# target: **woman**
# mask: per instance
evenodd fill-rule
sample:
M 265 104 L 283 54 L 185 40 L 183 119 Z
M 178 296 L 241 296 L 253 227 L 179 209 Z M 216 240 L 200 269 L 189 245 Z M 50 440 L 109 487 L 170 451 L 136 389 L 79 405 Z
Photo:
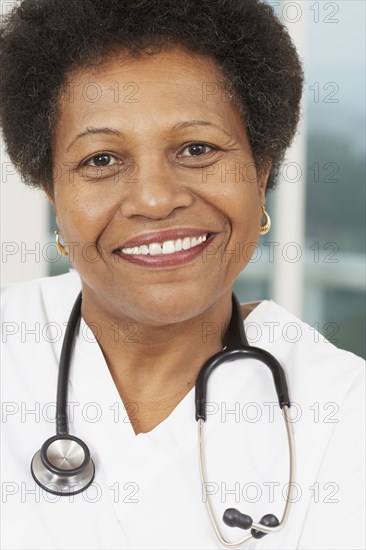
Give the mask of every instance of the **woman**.
M 265 199 L 296 130 L 303 79 L 300 61 L 287 33 L 269 7 L 257 0 L 186 0 L 176 3 L 172 0 L 68 0 L 23 0 L 1 24 L 1 121 L 8 154 L 28 183 L 43 190 L 53 207 L 58 225 L 57 244 L 59 251 L 70 256 L 75 269 L 64 275 L 3 288 L 3 515 L 3 548 L 219 548 L 250 533 L 237 526 L 247 518 L 227 510 L 238 509 L 256 522 L 269 512 L 281 519 L 287 500 L 293 503 L 284 528 L 261 538 L 251 537 L 242 548 L 362 548 L 362 438 L 351 430 L 356 422 L 361 430 L 363 360 L 321 339 L 315 344 L 314 331 L 271 300 L 241 305 L 242 325 L 297 322 L 302 334 L 296 345 L 263 333 L 255 345 L 271 353 L 285 369 L 290 394 L 292 427 L 297 447 L 296 476 L 289 493 L 289 457 L 286 432 L 271 374 L 256 358 L 236 360 L 214 371 L 210 379 L 206 427 L 207 480 L 199 480 L 193 386 L 204 362 L 230 345 L 233 313 L 232 284 L 248 262 L 259 237 L 270 229 Z M 65 329 L 73 329 L 67 402 L 70 432 L 88 445 L 93 459 L 82 489 L 58 495 L 63 476 L 44 478 L 44 466 L 54 459 L 53 447 L 41 458 L 35 451 L 55 433 L 55 393 Z M 205 506 L 209 496 L 224 540 L 216 537 Z M 80 323 L 69 315 L 81 290 Z M 69 468 L 73 457 L 61 449 L 60 468 Z M 65 429 L 65 415 L 56 418 Z M 232 254 L 238 243 L 241 254 Z

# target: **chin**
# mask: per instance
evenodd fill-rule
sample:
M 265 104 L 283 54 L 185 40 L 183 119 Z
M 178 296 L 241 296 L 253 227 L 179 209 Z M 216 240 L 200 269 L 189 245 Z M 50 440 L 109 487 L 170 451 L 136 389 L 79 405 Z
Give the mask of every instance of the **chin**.
M 133 304 L 130 302 L 131 308 L 134 312 L 134 318 L 139 322 L 153 326 L 160 326 L 179 323 L 192 319 L 199 315 L 209 307 L 213 300 L 205 299 L 200 293 L 181 293 L 176 290 L 171 292 L 153 292 L 148 295 L 138 296 Z

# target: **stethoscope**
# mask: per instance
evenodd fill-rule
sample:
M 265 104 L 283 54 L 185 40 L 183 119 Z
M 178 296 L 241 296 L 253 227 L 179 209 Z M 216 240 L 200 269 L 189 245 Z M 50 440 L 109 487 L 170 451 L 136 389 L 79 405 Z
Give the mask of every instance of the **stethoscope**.
M 227 547 L 237 547 L 252 538 L 259 539 L 269 533 L 277 532 L 284 527 L 288 517 L 293 490 L 295 448 L 292 427 L 288 413 L 290 403 L 285 373 L 279 362 L 267 351 L 249 345 L 245 333 L 240 305 L 234 293 L 232 293 L 232 314 L 227 333 L 227 344 L 223 351 L 216 353 L 204 363 L 197 378 L 195 388 L 195 417 L 198 424 L 198 440 L 200 473 L 203 491 L 208 512 L 215 533 L 221 544 Z M 216 368 L 225 362 L 250 358 L 257 360 L 265 364 L 271 370 L 280 408 L 282 409 L 287 433 L 289 452 L 289 481 L 286 502 L 281 520 L 272 514 L 267 514 L 256 524 L 251 517 L 233 508 L 226 509 L 222 519 L 226 525 L 252 531 L 238 542 L 230 542 L 224 537 L 214 514 L 210 495 L 207 491 L 207 480 L 204 439 L 204 425 L 206 421 L 206 397 L 209 377 Z M 81 318 L 82 293 L 80 292 L 71 311 L 62 347 L 58 375 L 56 411 L 56 434 L 45 441 L 40 450 L 36 452 L 31 463 L 31 472 L 35 481 L 47 492 L 60 496 L 77 494 L 87 489 L 94 480 L 95 468 L 88 447 L 81 439 L 69 434 L 69 424 L 67 410 L 67 402 L 68 386 L 71 358 L 76 331 Z

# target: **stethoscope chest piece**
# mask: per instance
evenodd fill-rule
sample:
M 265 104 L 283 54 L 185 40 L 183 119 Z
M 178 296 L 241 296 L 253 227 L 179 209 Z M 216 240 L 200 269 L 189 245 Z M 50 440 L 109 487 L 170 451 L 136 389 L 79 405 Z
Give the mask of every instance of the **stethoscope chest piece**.
M 95 469 L 93 461 L 91 459 L 89 450 L 85 443 L 78 438 L 67 434 L 59 434 L 46 440 L 39 451 L 37 451 L 32 460 L 31 467 L 31 471 L 34 479 L 43 489 L 53 494 L 62 496 L 73 495 L 84 491 L 92 482 L 94 478 Z

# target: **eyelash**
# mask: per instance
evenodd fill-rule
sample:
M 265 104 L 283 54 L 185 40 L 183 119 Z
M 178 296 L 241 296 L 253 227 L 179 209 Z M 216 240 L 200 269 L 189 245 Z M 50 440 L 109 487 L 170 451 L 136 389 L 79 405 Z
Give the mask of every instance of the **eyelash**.
M 207 143 L 203 142 L 193 142 L 184 146 L 183 151 L 195 145 L 208 147 L 209 149 L 213 150 L 206 154 L 208 154 L 213 151 L 216 151 L 220 149 L 218 146 L 211 145 Z M 205 155 L 192 155 L 192 157 L 187 157 L 189 158 L 193 158 L 196 156 L 200 157 Z
M 87 159 L 81 163 L 80 167 L 90 166 L 101 169 L 105 168 L 104 169 L 112 167 L 114 165 L 108 165 L 103 167 L 99 167 L 88 164 L 91 161 L 96 158 L 104 155 L 108 155 L 112 158 L 119 158 L 113 154 L 106 151 L 103 151 L 92 156 Z M 193 142 L 186 145 L 183 149 L 183 151 L 195 145 L 203 146 L 207 147 L 211 149 L 208 153 L 204 153 L 203 155 L 199 155 L 185 156 L 188 158 L 202 157 L 211 152 L 221 150 L 218 146 L 211 145 L 207 143 L 201 142 Z

